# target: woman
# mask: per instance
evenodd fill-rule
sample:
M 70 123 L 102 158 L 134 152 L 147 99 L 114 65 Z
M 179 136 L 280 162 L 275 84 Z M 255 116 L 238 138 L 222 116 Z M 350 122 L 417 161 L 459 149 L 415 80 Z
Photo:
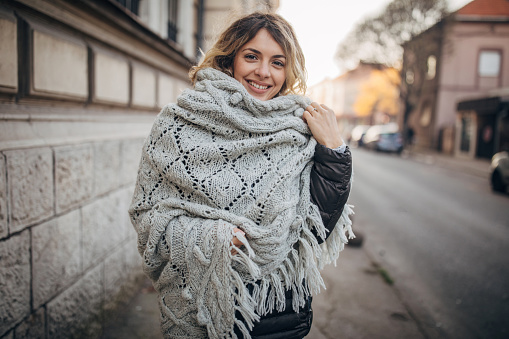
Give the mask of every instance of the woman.
M 159 115 L 144 146 L 136 188 L 130 210 L 131 220 L 138 234 L 138 247 L 144 261 L 144 270 L 158 291 L 163 333 L 166 338 L 302 338 L 309 332 L 312 317 L 311 295 L 318 292 L 323 283 L 318 269 L 335 260 L 346 242 L 346 232 L 353 236 L 348 215 L 351 211 L 346 202 L 350 191 L 351 155 L 340 136 L 333 111 L 295 93 L 305 92 L 304 57 L 290 25 L 278 15 L 255 13 L 238 20 L 225 31 L 201 63 L 189 73 L 195 88 L 183 92 L 175 104 L 167 105 Z

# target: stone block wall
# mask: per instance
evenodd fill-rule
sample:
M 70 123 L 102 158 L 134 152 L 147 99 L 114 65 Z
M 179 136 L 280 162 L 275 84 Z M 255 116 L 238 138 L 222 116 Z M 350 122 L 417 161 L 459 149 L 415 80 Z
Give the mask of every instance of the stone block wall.
M 127 211 L 132 195 L 143 139 L 138 138 L 60 146 L 10 150 L 0 152 L 0 202 L 3 223 L 0 244 L 0 335 L 8 338 L 13 332 L 15 338 L 66 338 L 77 336 L 91 338 L 98 336 L 107 311 L 116 307 L 116 300 L 136 288 L 136 281 L 141 275 L 141 259 L 137 252 L 136 235 L 128 218 Z
M 0 7 L 0 338 L 98 338 L 109 314 L 136 291 L 143 276 L 140 256 L 137 251 L 137 238 L 127 213 L 132 196 L 143 142 L 150 130 L 153 120 L 163 105 L 174 101 L 180 91 L 189 86 L 187 75 L 191 63 L 179 46 L 169 43 L 149 30 L 114 0 L 2 0 Z

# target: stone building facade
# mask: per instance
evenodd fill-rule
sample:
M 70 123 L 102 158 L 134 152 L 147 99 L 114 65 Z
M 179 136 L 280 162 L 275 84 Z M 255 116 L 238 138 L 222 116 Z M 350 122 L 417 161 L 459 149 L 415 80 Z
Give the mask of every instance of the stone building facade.
M 0 338 L 99 338 L 107 315 L 136 291 L 143 276 L 136 236 L 127 214 L 135 182 L 142 145 L 156 115 L 165 104 L 174 101 L 181 90 L 190 86 L 187 75 L 190 66 L 196 62 L 216 21 L 226 17 L 232 8 L 240 8 L 243 13 L 258 6 L 276 10 L 278 1 L 202 0 L 1 0 L 0 5 Z
M 145 27 L 131 12 L 114 2 L 106 1 L 2 1 L 0 7 L 0 191 L 0 338 L 46 338 L 97 337 L 108 312 L 136 289 L 142 276 L 140 256 L 137 252 L 136 236 L 127 215 L 136 175 L 142 143 L 156 114 L 164 103 L 174 101 L 179 90 L 188 86 L 187 71 L 194 57 L 187 56 L 177 43 L 168 42 Z
M 415 142 L 418 147 L 436 149 L 442 152 L 459 156 L 489 158 L 493 153 L 493 133 L 488 131 L 495 129 L 494 117 L 478 114 L 469 109 L 457 114 L 457 104 L 463 100 L 482 96 L 492 91 L 509 87 L 509 2 L 505 0 L 474 0 L 442 20 L 404 45 L 401 90 L 404 106 L 399 120 L 403 130 L 410 128 L 415 132 Z M 487 140 L 483 140 L 482 135 L 485 129 L 489 132 Z

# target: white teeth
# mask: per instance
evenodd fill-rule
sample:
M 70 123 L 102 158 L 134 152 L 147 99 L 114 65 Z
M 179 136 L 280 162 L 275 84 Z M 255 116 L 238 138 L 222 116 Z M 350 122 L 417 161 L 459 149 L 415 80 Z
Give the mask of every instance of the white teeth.
M 258 89 L 264 90 L 268 88 L 270 86 L 261 86 L 253 82 L 249 82 L 249 84 Z

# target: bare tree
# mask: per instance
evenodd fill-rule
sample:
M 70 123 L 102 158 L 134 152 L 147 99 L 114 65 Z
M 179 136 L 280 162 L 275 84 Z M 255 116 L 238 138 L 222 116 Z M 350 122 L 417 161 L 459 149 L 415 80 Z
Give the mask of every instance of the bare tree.
M 366 18 L 356 26 L 338 46 L 336 54 L 336 60 L 340 68 L 348 70 L 355 68 L 360 61 L 371 63 L 378 63 L 393 67 L 398 65 L 402 56 L 402 44 L 429 28 L 448 14 L 446 0 L 393 0 L 379 16 Z

